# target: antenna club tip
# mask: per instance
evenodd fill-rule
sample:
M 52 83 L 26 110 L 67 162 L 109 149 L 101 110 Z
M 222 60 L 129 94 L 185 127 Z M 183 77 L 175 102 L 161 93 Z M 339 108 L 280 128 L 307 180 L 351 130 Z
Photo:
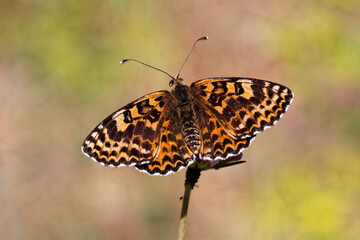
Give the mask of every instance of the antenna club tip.
M 202 38 L 198 39 L 199 41 L 202 40 L 208 40 L 210 38 L 207 36 L 203 36 L 205 37 L 200 37 Z
M 120 63 L 121 64 L 123 64 L 130 60 L 126 59 L 123 59 L 125 60 L 121 60 Z

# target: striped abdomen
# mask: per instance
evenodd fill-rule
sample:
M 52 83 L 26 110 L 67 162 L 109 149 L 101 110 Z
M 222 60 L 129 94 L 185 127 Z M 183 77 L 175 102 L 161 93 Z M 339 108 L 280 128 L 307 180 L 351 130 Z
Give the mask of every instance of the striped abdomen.
M 199 130 L 196 124 L 194 113 L 191 108 L 192 107 L 185 107 L 185 109 L 180 109 L 180 114 L 182 125 L 182 134 L 185 141 L 187 145 L 192 151 L 196 155 L 199 151 L 200 145 L 200 141 Z

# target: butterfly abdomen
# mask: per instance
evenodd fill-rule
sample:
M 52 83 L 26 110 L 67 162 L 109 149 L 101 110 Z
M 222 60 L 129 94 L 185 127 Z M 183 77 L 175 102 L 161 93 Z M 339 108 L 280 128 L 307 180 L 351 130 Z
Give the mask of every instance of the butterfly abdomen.
M 196 154 L 199 152 L 200 144 L 200 138 L 198 126 L 197 126 L 193 110 L 192 111 L 191 105 L 186 105 L 188 106 L 180 107 L 180 109 L 179 109 L 182 127 L 182 134 L 186 144 L 191 150 L 192 152 Z
M 197 124 L 196 118 L 192 104 L 193 104 L 193 97 L 190 91 L 189 86 L 182 84 L 182 79 L 176 79 L 174 89 L 173 87 L 172 93 L 174 97 L 176 107 L 180 118 L 182 134 L 184 140 L 186 144 L 194 154 L 199 154 L 200 144 L 201 146 L 199 131 Z

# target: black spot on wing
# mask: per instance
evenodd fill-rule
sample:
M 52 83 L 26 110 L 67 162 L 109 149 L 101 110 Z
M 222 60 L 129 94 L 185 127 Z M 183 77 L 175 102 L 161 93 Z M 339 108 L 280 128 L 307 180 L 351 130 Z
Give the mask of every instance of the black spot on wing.
M 152 109 L 154 110 L 151 110 L 150 114 L 147 115 L 146 118 L 147 119 L 152 123 L 159 121 L 161 114 L 161 112 L 156 109 Z
M 252 97 L 249 99 L 254 105 L 258 105 L 261 104 L 262 100 L 260 98 L 256 97 Z
M 103 132 L 104 131 L 100 131 L 99 133 L 98 131 L 98 140 L 102 142 L 103 144 L 105 141 L 105 136 Z
M 238 95 L 240 95 L 244 93 L 244 88 L 243 88 L 241 83 L 240 82 L 237 82 L 233 85 L 235 85 L 235 93 Z
M 233 110 L 229 105 L 226 105 L 223 109 L 222 115 L 226 121 L 230 121 L 231 119 L 232 118 L 236 116 L 236 114 Z
M 221 105 L 222 101 L 227 97 L 225 95 L 221 95 L 214 93 L 212 93 L 209 98 L 208 101 L 212 106 L 222 106 L 222 103 Z
M 124 122 L 128 124 L 133 122 L 133 119 L 130 111 L 129 110 L 125 110 L 123 113 L 124 117 Z
M 255 120 L 251 118 L 248 118 L 245 125 L 246 125 L 246 129 L 250 131 L 253 125 L 254 126 L 256 124 Z
M 122 140 L 123 136 L 123 132 L 122 131 L 118 131 L 113 139 L 114 140 L 120 142 Z
M 141 141 L 140 137 L 134 137 L 132 141 L 132 144 L 138 145 L 139 146 Z
M 123 137 L 126 137 L 130 139 L 133 135 L 135 126 L 132 124 L 130 124 L 125 130 L 123 134 Z
M 144 129 L 145 123 L 144 121 L 138 121 L 136 124 L 136 126 L 134 130 L 134 135 L 140 135 L 142 134 Z
M 145 127 L 143 132 L 143 136 L 144 140 L 150 140 L 151 142 L 154 141 L 156 133 L 151 127 Z

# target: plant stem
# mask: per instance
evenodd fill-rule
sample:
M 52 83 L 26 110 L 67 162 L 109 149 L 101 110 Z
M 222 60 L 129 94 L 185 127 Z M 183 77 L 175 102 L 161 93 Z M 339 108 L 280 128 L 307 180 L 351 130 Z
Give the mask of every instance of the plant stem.
M 191 192 L 194 186 L 198 180 L 200 176 L 202 169 L 198 168 L 198 166 L 195 162 L 195 164 L 187 168 L 185 183 L 185 188 L 182 205 L 181 215 L 180 220 L 179 231 L 178 240 L 183 240 L 185 237 L 187 222 L 187 215 L 189 204 Z
M 191 192 L 192 188 L 190 183 L 186 183 L 185 185 L 185 189 L 183 199 L 181 213 L 180 223 L 179 227 L 179 231 L 178 240 L 183 240 L 185 237 L 187 222 L 187 215 L 190 197 Z
M 213 166 L 207 161 L 199 161 L 197 158 L 194 163 L 188 167 L 187 172 L 186 170 L 185 188 L 182 205 L 180 221 L 179 230 L 178 240 L 184 240 L 186 231 L 187 223 L 187 216 L 190 198 L 191 192 L 198 180 L 202 171 L 212 169 L 219 169 L 239 164 L 246 162 L 244 161 L 240 161 L 241 155 L 233 159 L 229 159 L 217 164 Z

